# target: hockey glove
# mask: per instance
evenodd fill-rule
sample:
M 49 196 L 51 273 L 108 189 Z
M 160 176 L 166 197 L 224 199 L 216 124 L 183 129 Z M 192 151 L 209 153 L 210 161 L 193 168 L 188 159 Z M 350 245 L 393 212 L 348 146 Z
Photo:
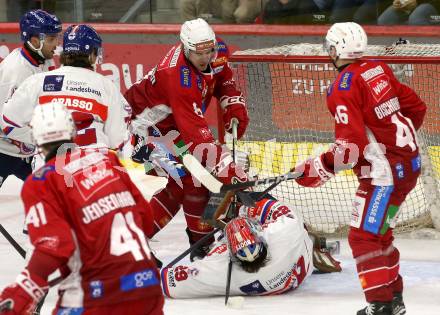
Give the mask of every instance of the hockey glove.
M 42 279 L 36 275 L 30 275 L 29 271 L 25 269 L 22 273 L 17 276 L 15 283 L 10 285 L 3 290 L 0 296 L 0 314 L 19 315 L 24 315 L 33 314 L 37 304 L 44 297 L 48 290 L 48 285 L 47 281 Z
M 333 177 L 335 176 L 334 172 L 326 167 L 324 162 L 322 159 L 323 155 L 317 157 L 309 159 L 290 171 L 302 171 L 303 175 L 295 180 L 300 185 L 306 187 L 318 187 L 322 185 Z
M 224 111 L 223 116 L 223 121 L 225 125 L 225 130 L 229 132 L 233 131 L 232 130 L 232 119 L 235 118 L 238 120 L 237 136 L 239 140 L 244 134 L 248 125 L 249 121 L 248 113 L 247 112 L 245 102 L 243 96 L 237 96 L 229 97 L 225 96 L 221 98 L 221 106 Z
M 220 156 L 220 160 L 214 168 L 212 172 L 214 176 L 215 176 L 224 184 L 229 184 L 233 183 L 244 182 L 248 180 L 247 174 L 243 166 L 239 164 L 233 162 L 231 154 L 228 152 L 224 153 Z
M 145 162 L 149 161 L 150 155 L 154 148 L 153 145 L 147 144 L 146 145 L 145 138 L 137 135 L 133 135 L 132 138 L 133 150 L 131 156 L 131 158 L 134 162 L 142 164 Z

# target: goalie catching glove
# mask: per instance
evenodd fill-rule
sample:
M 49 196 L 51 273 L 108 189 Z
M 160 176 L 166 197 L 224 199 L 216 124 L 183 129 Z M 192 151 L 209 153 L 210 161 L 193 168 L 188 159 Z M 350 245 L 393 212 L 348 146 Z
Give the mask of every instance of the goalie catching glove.
M 3 290 L 0 296 L 0 314 L 15 315 L 27 315 L 33 314 L 36 307 L 39 302 L 44 297 L 48 290 L 48 285 L 47 281 L 34 274 L 25 269 L 22 273 L 17 276 L 16 282 L 10 285 Z

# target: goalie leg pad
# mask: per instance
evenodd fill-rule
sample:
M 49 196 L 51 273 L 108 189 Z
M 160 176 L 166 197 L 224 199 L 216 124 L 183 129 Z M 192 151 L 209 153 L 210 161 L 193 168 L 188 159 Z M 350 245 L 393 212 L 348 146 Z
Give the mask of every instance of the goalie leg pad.
M 318 270 L 319 273 L 341 272 L 342 269 L 339 261 L 338 261 L 333 258 L 328 250 L 315 248 L 313 250 L 313 263 L 314 267 Z

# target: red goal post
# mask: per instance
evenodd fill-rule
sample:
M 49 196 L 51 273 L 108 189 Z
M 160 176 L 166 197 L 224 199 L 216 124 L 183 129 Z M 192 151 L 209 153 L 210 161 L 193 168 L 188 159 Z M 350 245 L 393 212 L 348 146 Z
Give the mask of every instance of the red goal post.
M 336 76 L 336 71 L 320 45 L 316 44 L 297 44 L 263 49 L 236 51 L 230 59 L 237 83 L 247 99 L 250 118 L 250 124 L 243 140 L 239 142 L 239 148 L 250 153 L 251 167 L 262 177 L 283 174 L 299 162 L 326 149 L 333 140 L 334 122 L 326 107 L 325 99 L 327 88 Z M 432 44 L 408 44 L 393 46 L 369 45 L 365 59 L 370 58 L 383 61 L 390 65 L 399 80 L 411 86 L 428 105 L 428 111 L 423 126 L 418 135 L 423 158 L 422 174 L 415 189 L 411 192 L 401 209 L 398 222 L 397 231 L 406 232 L 428 227 L 440 227 L 440 45 Z M 349 223 L 352 210 L 352 201 L 357 185 L 357 181 L 352 171 L 344 171 L 322 187 L 313 189 L 301 187 L 292 181 L 281 184 L 272 191 L 273 195 L 291 204 L 301 212 L 306 223 L 315 230 L 324 233 L 344 233 Z

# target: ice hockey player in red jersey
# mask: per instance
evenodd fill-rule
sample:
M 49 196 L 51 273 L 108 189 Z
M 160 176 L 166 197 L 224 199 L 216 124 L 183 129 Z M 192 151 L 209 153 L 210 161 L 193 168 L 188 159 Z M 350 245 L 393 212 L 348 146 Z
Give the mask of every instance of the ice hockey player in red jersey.
M 230 130 L 233 117 L 238 120 L 238 138 L 243 135 L 248 124 L 248 118 L 245 101 L 241 93 L 237 90 L 231 70 L 228 65 L 228 48 L 222 40 L 216 37 L 210 26 L 202 18 L 184 22 L 181 28 L 179 43 L 171 49 L 155 68 L 150 71 L 146 77 L 128 89 L 125 96 L 133 111 L 133 130 L 138 136 L 137 150 L 132 159 L 141 162 L 154 159 L 154 154 L 176 161 L 180 161 L 181 156 L 187 149 L 201 160 L 203 164 L 211 170 L 225 182 L 230 182 L 231 178 L 235 177 L 243 180 L 246 176 L 232 161 L 231 155 L 227 149 L 217 144 L 211 131 L 208 127 L 204 114 L 213 96 L 219 100 L 223 109 L 223 118 L 226 130 Z M 187 226 L 187 231 L 191 244 L 201 238 L 212 230 L 211 226 L 201 223 L 200 217 L 209 200 L 209 194 L 206 188 L 194 182 L 191 176 L 182 170 L 172 170 L 159 158 L 155 162 L 170 174 L 167 187 L 152 198 L 151 202 L 155 212 L 155 224 L 158 230 L 164 227 L 183 205 Z M 191 257 L 204 255 L 205 251 L 192 252 Z M 147 146 L 141 147 L 143 138 L 148 137 Z
M 426 110 L 426 105 L 411 88 L 399 82 L 395 77 L 391 69 L 383 62 L 360 59 L 367 48 L 367 35 L 361 26 L 355 23 L 335 23 L 328 31 L 325 41 L 326 48 L 339 74 L 328 90 L 327 105 L 335 120 L 335 142 L 330 150 L 299 165 L 296 169 L 304 171 L 304 176 L 296 181 L 301 185 L 308 187 L 320 186 L 333 177 L 336 172 L 342 169 L 352 168 L 359 180 L 359 186 L 354 198 L 352 214 L 348 239 L 357 268 L 359 279 L 368 304 L 366 308 L 357 312 L 358 315 L 406 314 L 402 297 L 403 285 L 399 269 L 399 250 L 393 246 L 393 229 L 399 214 L 399 208 L 408 194 L 415 186 L 420 173 L 421 163 L 416 132 L 422 124 Z
M 37 145 L 45 156 L 46 164 L 26 179 L 21 195 L 25 207 L 26 223 L 31 242 L 35 248 L 25 269 L 18 275 L 16 282 L 5 288 L 0 295 L 0 314 L 32 314 L 35 306 L 48 290 L 48 276 L 59 268 L 65 278 L 58 289 L 60 293 L 54 314 L 88 314 L 93 315 L 120 314 L 162 314 L 163 298 L 157 266 L 152 258 L 145 234 L 149 234 L 153 228 L 151 209 L 120 163 L 115 153 L 105 148 L 78 147 L 72 143 L 76 130 L 70 113 L 63 104 L 53 102 L 36 106 L 31 122 L 33 136 Z

